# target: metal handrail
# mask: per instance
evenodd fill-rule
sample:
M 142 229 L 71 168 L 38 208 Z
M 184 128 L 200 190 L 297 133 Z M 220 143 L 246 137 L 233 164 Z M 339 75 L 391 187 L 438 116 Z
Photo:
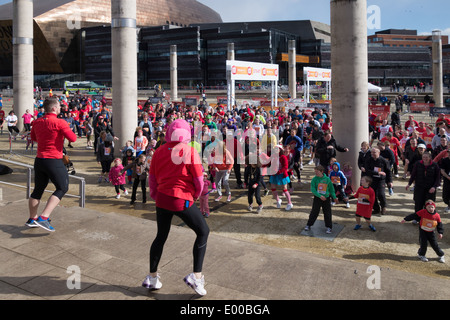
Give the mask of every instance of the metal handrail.
M 29 199 L 31 192 L 31 174 L 34 169 L 32 165 L 25 164 L 10 160 L 0 158 L 0 161 L 19 166 L 27 168 L 27 176 L 26 195 L 26 199 Z M 68 176 L 79 181 L 79 196 L 76 195 L 66 194 L 66 196 L 75 198 L 79 198 L 79 206 L 84 209 L 85 205 L 85 178 L 71 175 Z M 2 181 L 0 183 L 19 187 L 23 187 L 23 186 Z M 52 191 L 44 190 L 47 192 L 51 192 Z

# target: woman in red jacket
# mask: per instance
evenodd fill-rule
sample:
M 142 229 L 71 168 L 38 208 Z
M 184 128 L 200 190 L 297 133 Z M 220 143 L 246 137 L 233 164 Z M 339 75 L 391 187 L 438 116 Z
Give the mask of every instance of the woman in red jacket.
M 150 273 L 143 282 L 143 286 L 150 289 L 160 289 L 162 285 L 157 271 L 164 245 L 170 230 L 173 215 L 180 217 L 197 235 L 193 250 L 194 263 L 193 272 L 184 278 L 185 283 L 201 295 L 205 295 L 204 280 L 202 273 L 202 268 L 209 232 L 209 228 L 202 214 L 194 202 L 200 197 L 203 186 L 203 168 L 199 154 L 194 148 L 188 145 L 191 140 L 191 128 L 185 120 L 179 119 L 172 122 L 168 128 L 166 134 L 167 143 L 159 147 L 153 155 L 150 167 L 149 180 L 150 196 L 156 201 L 156 210 L 158 231 L 150 249 Z
M 277 201 L 277 208 L 281 208 L 281 204 L 282 200 L 279 198 L 278 193 L 276 187 L 277 185 L 283 187 L 283 192 L 288 202 L 288 204 L 285 210 L 288 211 L 292 209 L 293 207 L 290 194 L 287 188 L 287 186 L 290 181 L 288 173 L 288 159 L 286 155 L 289 153 L 289 146 L 286 146 L 284 150 L 281 145 L 278 145 L 274 148 L 278 149 L 279 155 L 279 161 L 278 172 L 275 174 L 270 176 L 269 182 L 270 182 L 272 189 L 271 188 L 274 199 Z

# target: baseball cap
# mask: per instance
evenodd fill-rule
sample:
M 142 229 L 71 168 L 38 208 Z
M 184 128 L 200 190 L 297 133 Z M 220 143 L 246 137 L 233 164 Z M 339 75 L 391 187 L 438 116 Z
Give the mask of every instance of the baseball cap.
M 421 148 L 422 148 L 426 149 L 426 145 L 424 144 L 420 144 L 416 147 Z

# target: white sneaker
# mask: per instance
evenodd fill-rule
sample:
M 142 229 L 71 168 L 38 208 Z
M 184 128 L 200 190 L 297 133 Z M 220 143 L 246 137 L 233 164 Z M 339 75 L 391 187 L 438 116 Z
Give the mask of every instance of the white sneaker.
M 280 198 L 277 202 L 277 208 L 281 208 L 281 205 L 282 201 Z
M 126 189 L 124 192 L 124 195 L 128 195 L 128 191 Z
M 331 202 L 331 204 L 333 207 L 336 203 L 335 202 Z
M 350 208 L 350 203 L 348 201 L 346 204 L 346 208 Z
M 444 256 L 441 256 L 438 261 L 441 263 L 445 263 L 445 259 Z
M 231 202 L 231 195 L 230 193 L 227 197 L 227 202 Z
M 313 165 L 314 164 L 313 160 L 310 160 L 308 163 L 308 165 Z
M 215 200 L 215 202 L 219 202 L 222 198 L 221 194 L 220 196 L 218 196 Z
M 248 207 L 248 211 L 251 211 L 249 212 L 253 211 L 252 205 L 249 205 Z
M 331 228 L 327 228 L 326 231 L 327 234 L 331 234 L 332 233 L 332 229 Z
M 159 279 L 160 279 L 159 273 L 156 277 L 153 277 L 149 275 L 147 275 L 146 279 L 143 281 L 142 286 L 149 289 L 157 290 L 161 288 L 162 286 L 162 284 Z
M 258 214 L 262 212 L 263 206 L 264 205 L 260 205 L 259 207 L 258 205 L 257 212 Z
M 206 295 L 207 291 L 204 288 L 205 281 L 203 275 L 201 279 L 197 279 L 194 274 L 195 273 L 191 273 L 184 278 L 184 282 L 190 287 L 198 294 L 202 296 Z
M 120 199 L 120 194 L 117 194 L 115 198 L 118 199 Z
M 290 205 L 289 203 L 285 209 L 286 211 L 290 211 L 293 207 L 293 205 L 291 202 Z
M 426 262 L 428 262 L 428 259 L 424 256 L 418 255 L 418 257 L 421 261 Z

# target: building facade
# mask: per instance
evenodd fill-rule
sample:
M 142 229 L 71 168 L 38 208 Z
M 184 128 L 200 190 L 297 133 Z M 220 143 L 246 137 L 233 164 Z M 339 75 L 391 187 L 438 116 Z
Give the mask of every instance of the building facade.
M 368 36 L 368 44 L 378 44 L 387 47 L 412 48 L 417 48 L 432 47 L 432 35 L 418 35 L 416 30 L 410 30 L 406 29 L 402 30 L 396 29 L 389 29 L 377 32 L 376 31 L 375 35 Z M 442 35 L 442 41 L 443 45 L 448 44 L 448 36 Z
M 84 38 L 81 29 L 92 27 L 110 26 L 111 20 L 111 0 L 40 0 L 34 2 L 35 35 L 39 33 L 34 42 L 36 52 L 36 47 L 44 47 L 51 50 L 46 52 L 47 64 L 43 67 L 35 62 L 35 69 L 38 74 L 82 74 L 84 54 L 83 49 Z M 218 13 L 195 0 L 137 0 L 137 26 L 141 27 L 165 25 L 180 26 L 186 26 L 193 23 L 221 23 L 222 19 Z M 12 76 L 12 50 L 6 45 L 12 42 L 12 34 L 0 32 L 0 76 Z M 12 30 L 13 4 L 11 2 L 0 6 L 0 30 Z M 35 56 L 41 54 L 35 52 Z

